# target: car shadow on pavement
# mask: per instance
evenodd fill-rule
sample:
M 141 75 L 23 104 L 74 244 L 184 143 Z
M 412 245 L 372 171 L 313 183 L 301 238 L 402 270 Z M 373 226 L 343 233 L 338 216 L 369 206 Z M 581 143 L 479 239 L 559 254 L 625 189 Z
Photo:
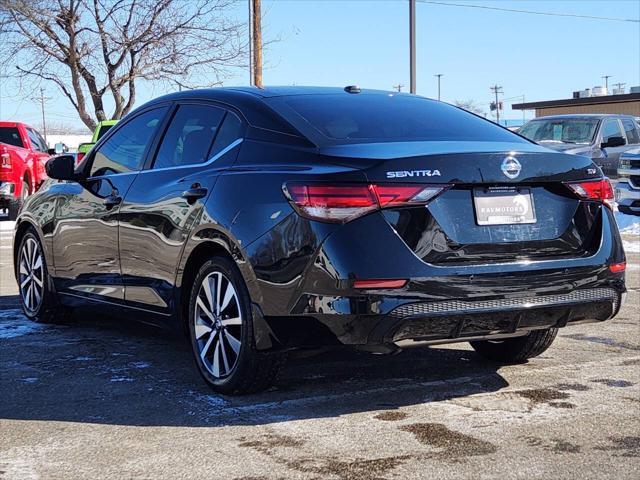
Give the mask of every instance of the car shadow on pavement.
M 390 356 L 378 356 L 346 349 L 329 352 L 314 357 L 291 359 L 273 388 L 260 394 L 237 397 L 219 396 L 206 386 L 197 373 L 187 342 L 176 334 L 131 321 L 96 316 L 76 318 L 67 326 L 31 324 L 17 309 L 4 309 L 0 314 L 0 339 L 2 343 L 0 363 L 0 419 L 76 422 L 141 426 L 186 426 L 259 425 L 300 419 L 336 417 L 353 413 L 376 413 L 413 405 L 495 391 L 507 387 L 508 383 L 497 371 L 498 365 L 483 360 L 464 344 L 446 348 L 414 349 Z

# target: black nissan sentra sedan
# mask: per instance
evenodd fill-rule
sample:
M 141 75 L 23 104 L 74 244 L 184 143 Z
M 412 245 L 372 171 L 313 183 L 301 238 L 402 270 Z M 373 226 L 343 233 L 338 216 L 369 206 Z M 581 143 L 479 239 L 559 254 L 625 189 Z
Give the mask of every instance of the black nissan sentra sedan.
M 26 316 L 38 322 L 61 321 L 74 309 L 90 308 L 123 313 L 125 319 L 166 324 L 187 332 L 199 372 L 216 391 L 229 394 L 255 392 L 272 384 L 288 351 L 349 345 L 377 353 L 390 353 L 406 347 L 468 341 L 479 354 L 497 362 L 517 363 L 540 354 L 551 345 L 559 328 L 581 322 L 605 321 L 618 313 L 624 292 L 625 256 L 611 208 L 612 186 L 590 158 L 551 151 L 486 120 L 449 105 L 413 95 L 346 88 L 226 88 L 183 92 L 158 98 L 135 110 L 107 133 L 75 169 L 73 157 L 59 155 L 46 164 L 50 181 L 27 201 L 16 224 L 14 249 L 15 271 Z

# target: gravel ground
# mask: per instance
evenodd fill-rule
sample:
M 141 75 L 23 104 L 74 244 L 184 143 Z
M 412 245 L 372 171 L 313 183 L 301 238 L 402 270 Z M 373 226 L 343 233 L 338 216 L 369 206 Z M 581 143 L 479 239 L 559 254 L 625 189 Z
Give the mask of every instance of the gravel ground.
M 404 352 L 395 356 L 374 356 L 345 350 L 290 362 L 273 390 L 259 395 L 235 398 L 214 395 L 198 378 L 185 343 L 171 334 L 127 320 L 78 315 L 66 326 L 43 326 L 30 323 L 20 314 L 11 269 L 10 230 L 0 223 L 0 479 L 57 478 L 201 478 L 248 479 L 511 478 L 640 478 L 640 232 L 637 227 L 622 224 L 629 261 L 627 275 L 629 295 L 620 315 L 614 321 L 563 328 L 551 350 L 526 364 L 501 368 L 478 357 L 466 344 Z

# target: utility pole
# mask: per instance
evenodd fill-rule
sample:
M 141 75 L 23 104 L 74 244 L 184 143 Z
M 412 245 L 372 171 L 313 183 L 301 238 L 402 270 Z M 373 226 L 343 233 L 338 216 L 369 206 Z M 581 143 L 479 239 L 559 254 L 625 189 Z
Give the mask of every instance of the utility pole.
M 436 74 L 433 76 L 437 77 L 438 87 L 438 101 L 442 100 L 441 99 L 441 76 L 442 78 L 443 74 Z
M 262 46 L 261 23 L 261 0 L 252 0 L 253 2 L 252 17 L 253 45 L 253 83 L 256 87 L 261 88 L 263 87 L 262 76 Z
M 415 18 L 416 12 L 416 0 L 409 0 L 409 19 L 410 27 L 409 25 L 410 57 L 410 93 L 415 94 L 416 92 L 416 28 L 415 24 L 416 22 Z
M 490 91 L 491 89 L 495 94 L 495 103 L 497 122 L 499 125 L 500 121 L 500 108 L 498 97 L 499 93 L 503 93 L 502 88 L 502 86 L 498 86 L 497 84 L 494 84 L 494 86 L 490 87 Z
M 399 84 L 392 87 L 398 92 L 401 92 L 401 90 L 404 86 L 403 84 Z
M 248 8 L 248 24 L 249 42 L 248 46 L 249 62 L 249 85 L 253 85 L 253 50 L 252 46 L 253 42 L 252 27 L 253 24 L 252 19 L 252 0 L 247 0 Z
M 618 87 L 615 89 L 619 90 L 623 90 L 626 85 L 626 83 L 617 83 L 612 85 L 614 86 L 612 87 Z
M 607 95 L 608 93 L 608 79 L 612 77 L 611 75 L 606 75 L 601 77 L 605 80 L 605 88 L 607 91 Z
M 48 97 L 44 98 L 44 90 L 41 86 L 40 91 L 40 96 L 35 98 L 32 98 L 33 101 L 39 101 L 41 104 L 42 121 L 43 129 L 43 135 L 46 142 L 47 140 L 47 133 L 45 117 L 45 110 L 44 105 L 46 100 L 50 100 L 50 98 Z

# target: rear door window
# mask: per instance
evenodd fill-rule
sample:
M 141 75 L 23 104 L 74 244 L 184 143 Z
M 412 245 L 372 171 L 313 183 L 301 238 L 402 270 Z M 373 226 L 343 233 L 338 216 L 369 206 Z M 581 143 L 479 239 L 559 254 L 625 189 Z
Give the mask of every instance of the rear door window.
M 45 145 L 43 145 L 44 141 L 43 139 L 42 142 L 37 132 L 30 128 L 27 128 L 27 135 L 28 135 L 32 145 L 32 148 L 36 150 L 41 152 L 45 152 L 47 150 Z
M 160 107 L 141 114 L 128 121 L 100 146 L 95 153 L 90 173 L 91 177 L 125 173 L 140 170 L 144 161 L 146 149 L 150 144 L 159 125 L 162 121 L 168 108 Z
M 210 157 L 217 155 L 234 142 L 242 137 L 243 124 L 235 114 L 229 112 L 226 116 L 222 125 L 216 137 L 210 153 Z
M 621 120 L 624 128 L 628 144 L 640 144 L 640 136 L 638 130 L 638 128 L 633 120 L 626 118 Z
M 0 127 L 0 143 L 4 143 L 10 145 L 22 148 L 25 148 L 17 127 Z
M 180 106 L 174 115 L 161 143 L 153 167 L 155 169 L 197 164 L 206 162 L 209 157 L 209 153 L 225 113 L 223 109 L 208 105 L 186 104 Z

